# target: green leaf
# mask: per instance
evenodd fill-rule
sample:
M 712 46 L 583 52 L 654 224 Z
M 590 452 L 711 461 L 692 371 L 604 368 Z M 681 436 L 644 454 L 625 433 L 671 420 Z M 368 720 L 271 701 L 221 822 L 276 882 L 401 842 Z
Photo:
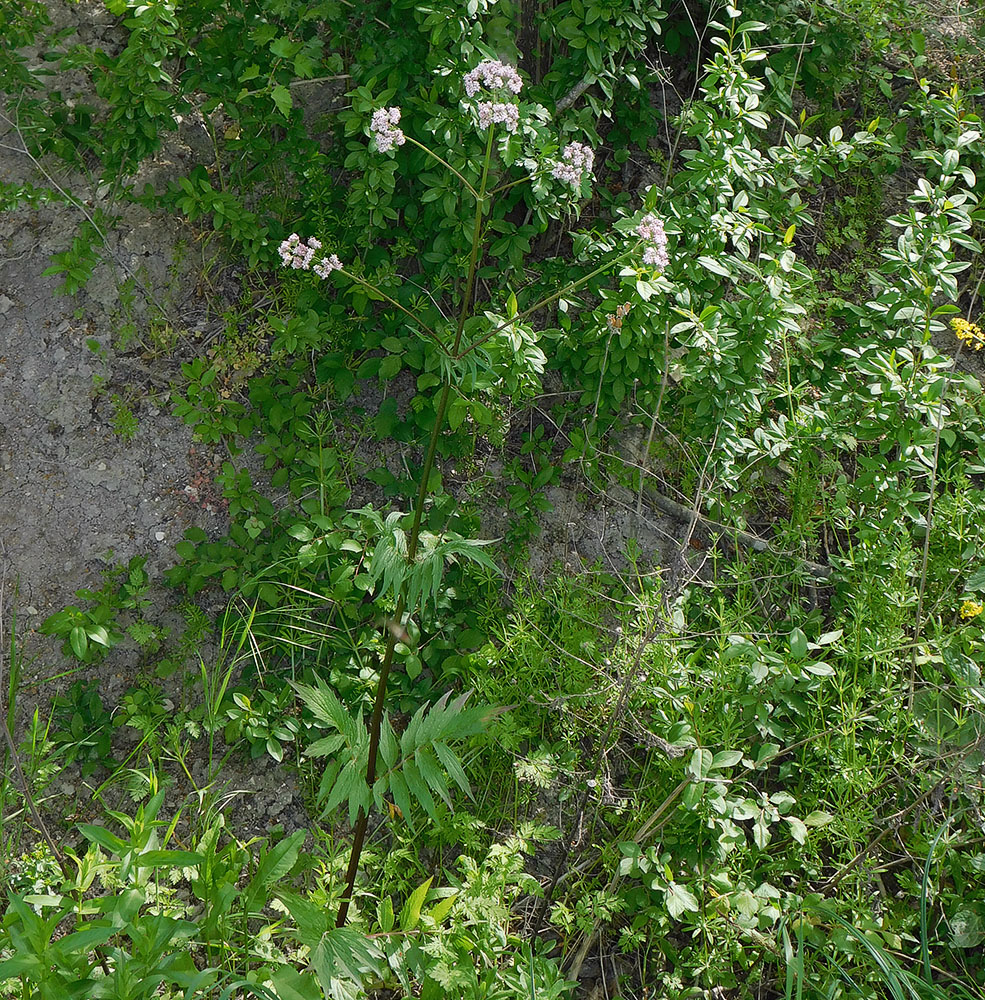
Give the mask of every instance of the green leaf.
M 713 756 L 710 750 L 704 748 L 700 748 L 695 750 L 688 767 L 689 772 L 697 779 L 701 779 L 707 776 L 712 764 Z
M 271 981 L 274 986 L 278 1000 L 320 1000 L 322 993 L 314 975 L 308 972 L 300 973 L 291 965 L 279 965 L 271 975 Z
M 686 912 L 698 912 L 700 908 L 696 898 L 688 888 L 672 881 L 665 891 L 665 900 L 668 911 L 673 918 L 678 919 Z
M 87 839 L 105 849 L 112 854 L 121 855 L 128 850 L 129 845 L 104 827 L 91 824 L 81 824 L 77 827 L 83 835 Z
M 389 895 L 382 898 L 377 905 L 377 920 L 383 933 L 388 933 L 394 928 L 394 916 L 393 905 L 391 897 Z
M 790 816 L 791 817 L 784 817 L 790 828 L 791 835 L 796 842 L 802 845 L 806 843 L 808 829 L 804 822 L 798 818 Z
M 415 763 L 411 760 L 405 760 L 402 768 L 402 772 L 407 783 L 408 788 L 418 804 L 422 806 L 428 818 L 434 822 L 437 818 L 437 807 L 434 799 L 426 783 L 423 779 Z
M 71 629 L 69 636 L 70 647 L 77 658 L 81 660 L 85 658 L 88 648 L 88 638 L 84 629 L 80 626 L 76 626 Z
M 254 910 L 262 900 L 266 902 L 264 891 L 267 887 L 283 878 L 294 867 L 307 834 L 305 830 L 298 830 L 280 842 L 266 853 L 262 859 L 256 873 L 250 881 L 243 893 L 244 908 L 249 912 Z
M 985 926 L 978 912 L 970 907 L 962 906 L 950 920 L 951 938 L 951 946 L 957 948 L 977 948 L 985 939 Z
M 426 881 L 416 888 L 407 899 L 400 915 L 400 927 L 402 931 L 407 932 L 413 929 L 419 921 L 423 905 L 434 877 L 429 877 Z
M 316 904 L 305 898 L 286 890 L 278 890 L 276 896 L 288 910 L 298 929 L 298 936 L 302 943 L 310 948 L 314 948 L 320 941 L 322 935 L 329 929 L 329 913 L 325 908 Z
M 966 583 L 966 589 L 972 591 L 978 591 L 985 590 L 985 567 L 982 567 L 970 575 Z
M 414 828 L 411 799 L 406 780 L 400 771 L 394 771 L 390 777 L 390 788 L 394 803 L 412 831 Z
M 205 862 L 205 856 L 194 852 L 178 850 L 150 850 L 136 855 L 132 861 L 135 868 L 160 867 L 168 867 L 176 869 L 190 867 L 196 867 Z
M 428 916 L 439 926 L 451 910 L 457 898 L 458 893 L 452 893 L 434 905 L 429 912 Z
M 796 661 L 803 659 L 806 655 L 808 651 L 808 642 L 805 633 L 799 628 L 794 628 L 789 635 L 789 646 L 791 657 Z
M 289 90 L 284 85 L 278 85 L 273 88 L 271 96 L 274 103 L 277 108 L 285 118 L 289 117 L 289 113 L 293 105 L 292 97 Z
M 732 276 L 731 271 L 726 267 L 714 259 L 708 256 L 698 256 L 698 263 L 706 269 L 717 275 L 728 277 Z
M 721 769 L 735 766 L 742 760 L 743 756 L 742 751 L 722 751 L 715 754 L 710 766 L 709 770 Z
M 361 932 L 351 927 L 332 928 L 325 933 L 310 954 L 310 962 L 326 995 L 333 998 L 341 995 L 339 989 L 347 982 L 355 985 L 357 990 L 347 995 L 354 996 L 365 995 L 361 989 L 362 980 L 370 974 L 378 976 L 383 955 L 377 946 Z
M 438 741 L 433 744 L 434 750 L 448 774 L 463 792 L 471 798 L 472 794 L 470 784 L 459 759 L 455 753 L 444 743 Z
M 833 814 L 823 811 L 813 811 L 804 818 L 803 822 L 808 827 L 820 827 L 828 824 L 832 822 L 834 818 Z

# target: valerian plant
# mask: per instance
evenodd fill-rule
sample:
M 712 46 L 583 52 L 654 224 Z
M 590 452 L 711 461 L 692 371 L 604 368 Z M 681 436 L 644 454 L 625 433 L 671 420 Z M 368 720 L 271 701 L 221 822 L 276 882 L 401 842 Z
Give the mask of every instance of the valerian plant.
M 408 304 L 327 249 L 318 237 L 292 234 L 278 248 L 284 267 L 345 283 L 401 320 L 402 336 L 382 345 L 398 356 L 412 343 L 423 351 L 424 384 L 434 387 L 430 436 L 408 525 L 400 511 L 376 519 L 377 532 L 370 568 L 379 596 L 393 607 L 386 624 L 388 633 L 368 732 L 358 722 L 336 719 L 324 691 L 300 689 L 309 707 L 319 705 L 341 733 L 311 748 L 315 752 L 334 752 L 347 745 L 351 761 L 343 767 L 330 769 L 331 780 L 324 790 L 329 807 L 348 799 L 354 825 L 353 846 L 337 923 L 345 925 L 371 806 L 381 806 L 385 791 L 377 771 L 381 748 L 390 779 L 389 789 L 398 807 L 407 814 L 410 794 L 433 813 L 432 793 L 448 799 L 439 764 L 447 768 L 461 787 L 464 774 L 443 741 L 437 741 L 433 755 L 413 745 L 414 761 L 396 769 L 392 730 L 384 712 L 389 675 L 409 617 L 424 613 L 437 598 L 446 561 L 457 557 L 495 568 L 479 543 L 448 531 L 436 533 L 423 530 L 438 444 L 444 429 L 481 413 L 479 396 L 522 398 L 536 388 L 546 361 L 534 323 L 539 312 L 593 279 L 639 256 L 638 270 L 657 275 L 668 263 L 667 235 L 661 219 L 652 211 L 624 225 L 586 273 L 547 295 L 509 286 L 514 273 L 497 271 L 494 205 L 522 184 L 537 184 L 549 176 L 560 188 L 559 203 L 574 205 L 589 186 L 595 153 L 585 143 L 573 142 L 548 152 L 527 143 L 524 108 L 518 101 L 524 83 L 514 67 L 486 58 L 461 78 L 464 97 L 457 110 L 440 115 L 440 127 L 480 137 L 481 158 L 450 160 L 404 130 L 400 108 L 386 105 L 372 109 L 367 130 L 377 155 L 394 159 L 408 146 L 419 151 L 450 177 L 449 197 L 467 200 L 473 211 L 468 225 L 455 223 L 444 250 L 450 283 Z M 462 698 L 447 706 L 441 701 L 420 721 L 424 732 L 445 714 L 458 718 L 464 736 L 474 729 Z M 479 274 L 492 292 L 485 302 L 477 296 Z M 524 168 L 520 176 L 511 178 L 509 168 L 519 162 Z M 459 241 L 466 241 L 464 260 L 454 252 Z M 374 211 L 391 212 L 384 204 Z

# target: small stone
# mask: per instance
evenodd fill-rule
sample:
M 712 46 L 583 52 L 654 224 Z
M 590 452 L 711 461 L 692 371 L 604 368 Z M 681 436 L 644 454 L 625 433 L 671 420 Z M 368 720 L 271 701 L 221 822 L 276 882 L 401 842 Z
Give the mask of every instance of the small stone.
M 166 535 L 164 531 L 157 531 L 154 536 L 156 541 L 161 542 L 165 541 Z
M 36 616 L 40 613 L 38 609 L 32 605 L 30 605 L 25 608 L 25 613 L 29 616 Z
M 97 468 L 98 471 L 106 471 L 107 467 L 106 463 L 104 462 L 99 462 L 96 468 Z
M 12 300 L 4 294 L 0 294 L 0 315 L 5 314 L 14 304 Z

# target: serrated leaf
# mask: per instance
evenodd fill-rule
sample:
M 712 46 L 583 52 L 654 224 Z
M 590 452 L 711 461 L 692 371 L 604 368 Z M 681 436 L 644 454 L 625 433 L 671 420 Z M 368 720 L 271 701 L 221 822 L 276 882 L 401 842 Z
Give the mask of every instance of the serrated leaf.
M 336 735 L 318 739 L 305 750 L 305 755 L 312 757 L 329 756 L 333 754 L 345 744 L 345 738 L 341 735 Z
M 399 751 L 399 746 L 391 724 L 388 717 L 384 716 L 382 720 L 380 736 L 380 750 L 382 757 L 387 769 L 392 769 L 396 764 Z
M 400 771 L 394 771 L 390 777 L 390 790 L 393 797 L 394 803 L 401 813 L 411 830 L 414 830 L 411 800 L 406 780 Z
M 307 835 L 306 830 L 298 830 L 277 844 L 264 855 L 256 872 L 243 892 L 244 907 L 249 913 L 264 896 L 264 889 L 284 877 L 293 867 L 297 860 L 302 845 Z
M 277 108 L 285 118 L 289 117 L 289 114 L 293 105 L 292 97 L 288 88 L 282 85 L 276 85 L 271 92 L 271 97 L 274 103 Z
M 458 893 L 452 893 L 434 905 L 427 915 L 439 926 L 451 910 L 457 898 Z
M 387 895 L 377 902 L 377 920 L 383 933 L 389 933 L 393 928 L 395 923 L 393 905 L 391 897 Z
M 407 783 L 407 787 L 417 803 L 421 805 L 429 819 L 435 821 L 437 817 L 437 808 L 433 797 L 421 775 L 415 763 L 411 760 L 405 760 L 402 767 L 402 772 Z
M 433 879 L 431 876 L 413 891 L 402 908 L 399 920 L 401 930 L 407 932 L 413 929 L 419 923 L 422 908 Z
M 419 747 L 415 754 L 415 763 L 421 775 L 431 792 L 437 794 L 451 810 L 452 806 L 447 783 L 438 761 L 430 747 Z
M 471 798 L 472 794 L 470 784 L 457 755 L 444 743 L 438 741 L 433 744 L 434 750 L 446 771 L 459 788 Z

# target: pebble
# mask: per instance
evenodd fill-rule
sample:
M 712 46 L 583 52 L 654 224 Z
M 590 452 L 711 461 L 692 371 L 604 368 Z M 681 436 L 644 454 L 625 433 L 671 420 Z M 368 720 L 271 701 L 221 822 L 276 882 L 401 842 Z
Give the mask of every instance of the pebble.
M 156 541 L 161 542 L 165 541 L 166 535 L 164 531 L 157 531 L 154 536 Z

